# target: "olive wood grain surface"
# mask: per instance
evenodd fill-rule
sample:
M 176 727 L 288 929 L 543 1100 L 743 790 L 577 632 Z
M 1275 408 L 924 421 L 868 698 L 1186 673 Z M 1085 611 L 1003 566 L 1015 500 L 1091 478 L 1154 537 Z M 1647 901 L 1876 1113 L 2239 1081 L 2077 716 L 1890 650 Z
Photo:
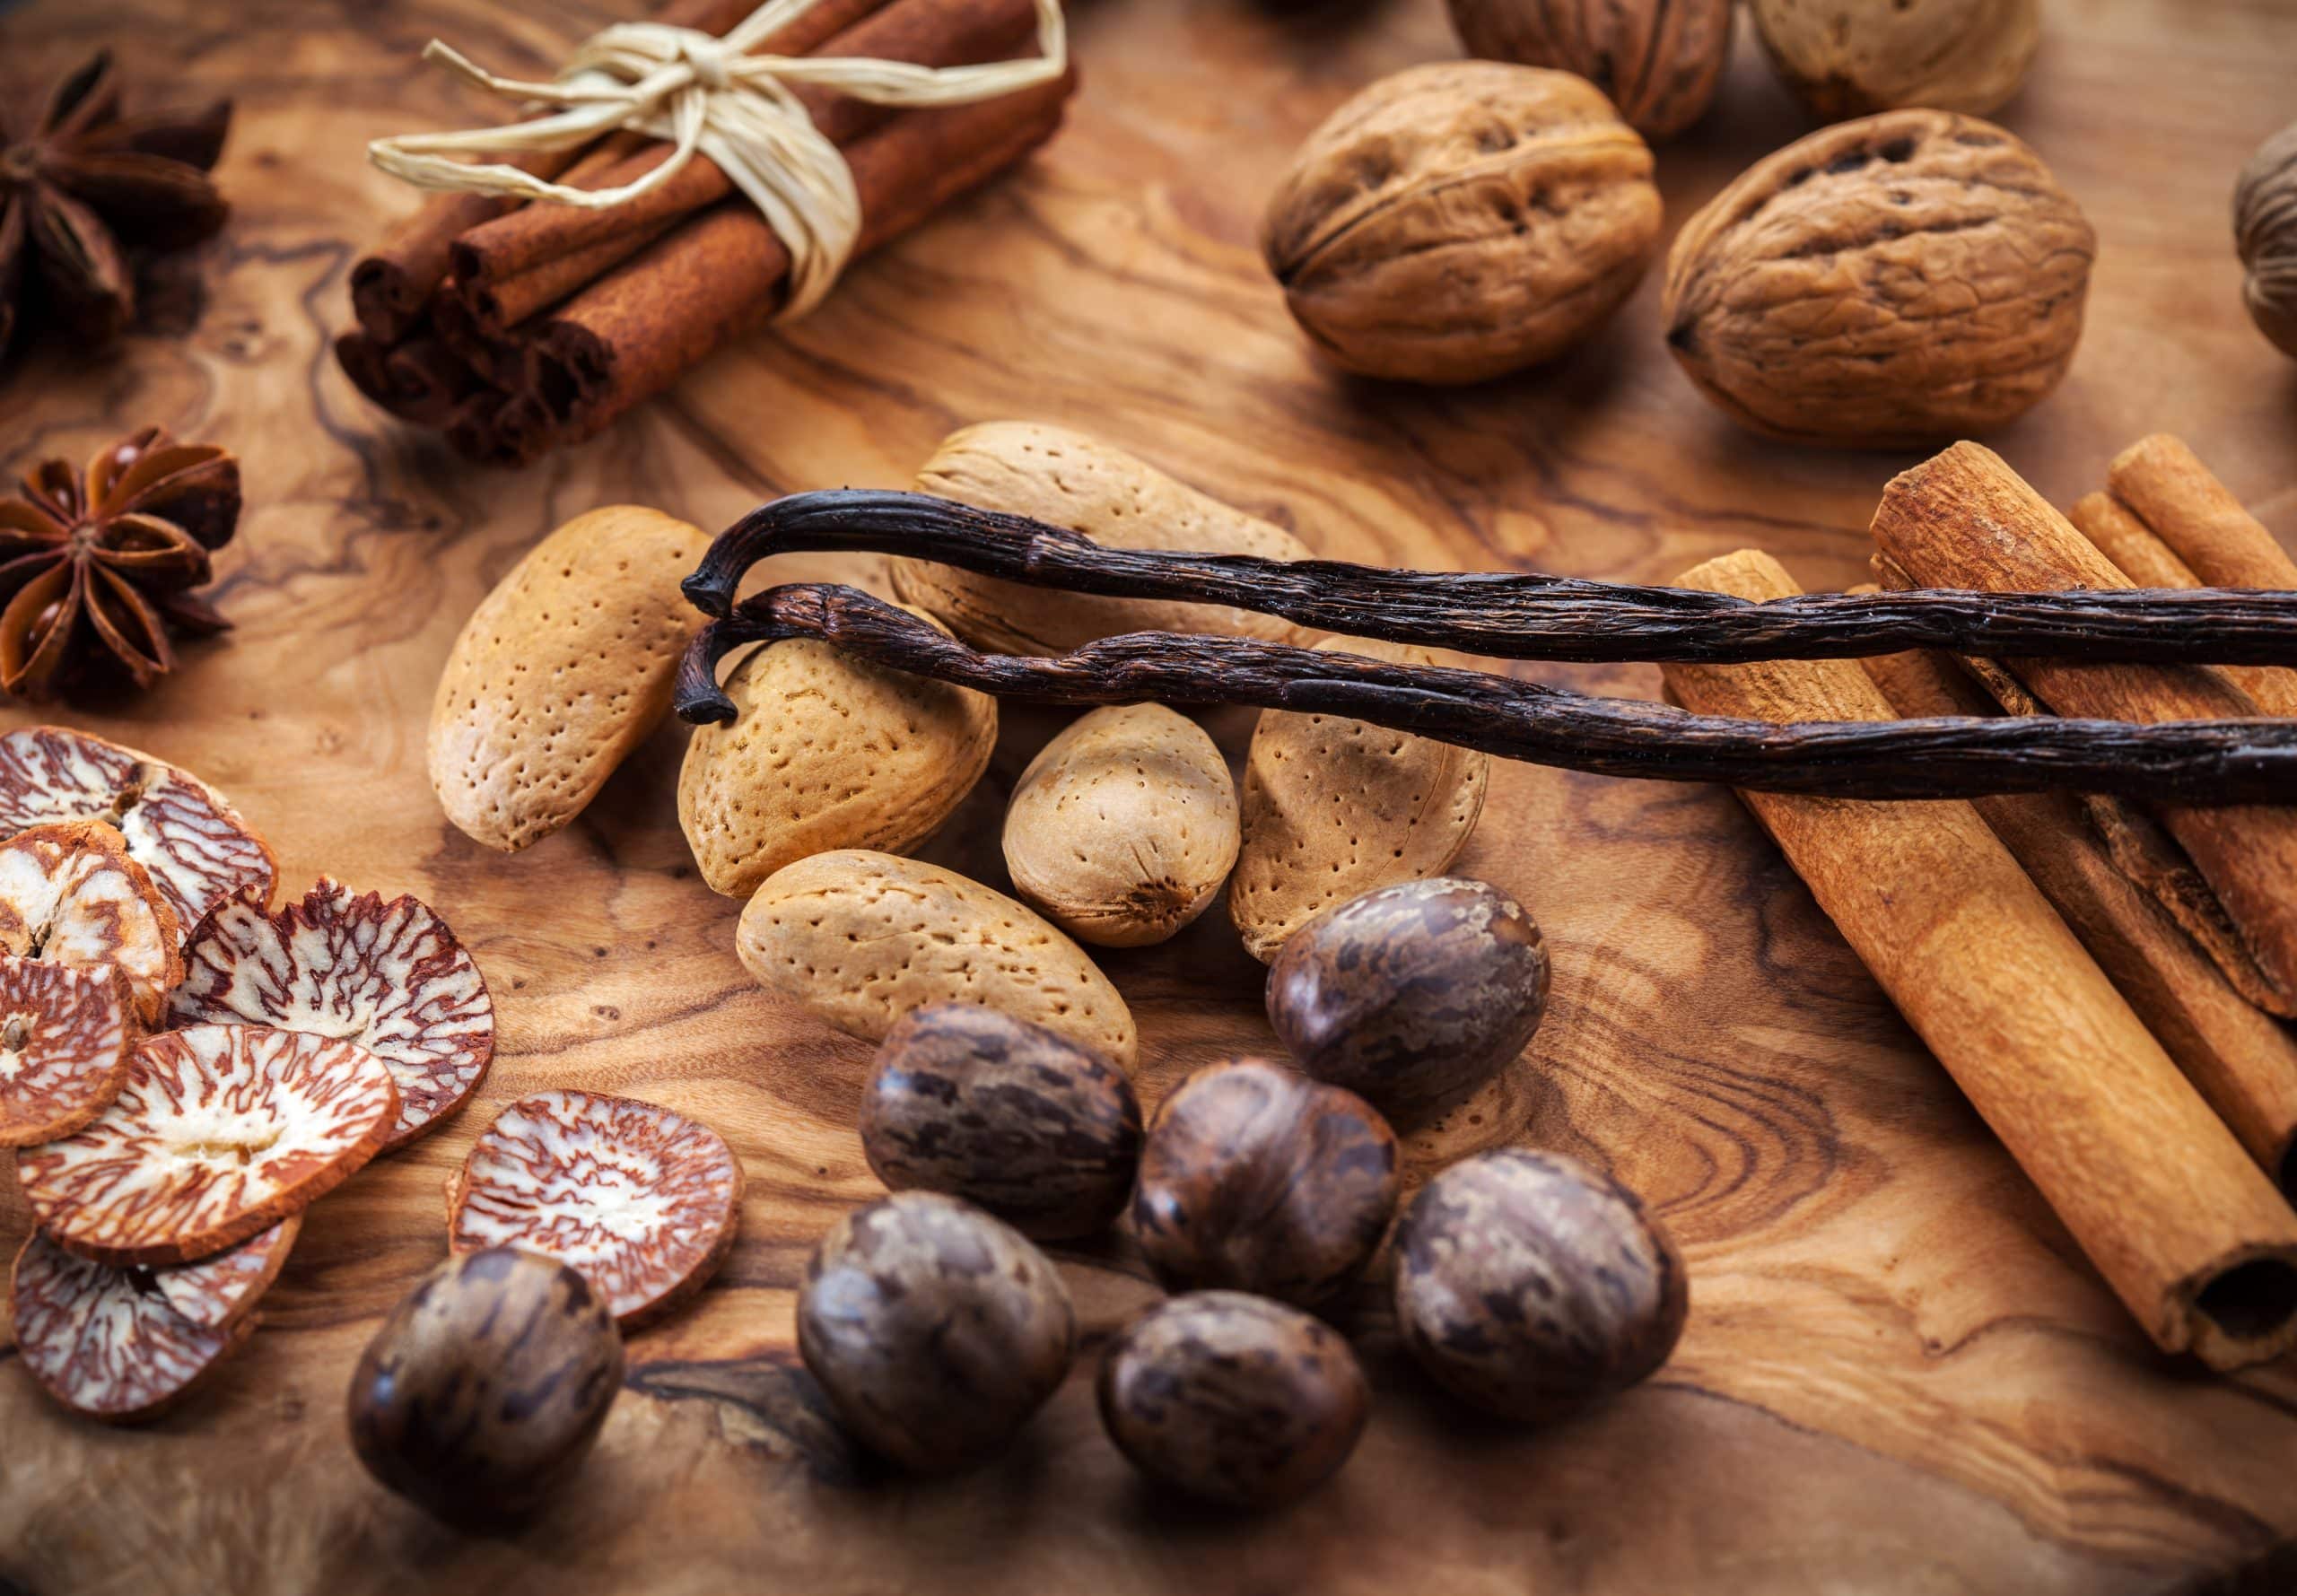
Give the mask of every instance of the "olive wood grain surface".
M 792 1288 L 816 1236 L 876 1189 L 853 1130 L 869 1053 L 758 991 L 732 951 L 738 906 L 698 880 L 673 817 L 681 729 L 658 734 L 572 829 L 515 858 L 484 851 L 444 824 L 422 773 L 431 686 L 463 617 L 539 534 L 597 503 L 637 501 L 714 529 L 772 493 L 841 484 L 901 486 L 946 432 L 974 420 L 1034 416 L 1096 433 L 1348 560 L 1664 580 L 1709 554 L 1760 544 L 1814 590 L 1863 579 L 1867 515 L 1903 456 L 1813 453 L 1751 440 L 1700 400 L 1660 345 L 1655 272 L 1610 329 L 1550 370 L 1468 391 L 1420 393 L 1341 379 L 1314 364 L 1255 252 L 1259 205 L 1301 135 L 1374 75 L 1454 51 L 1436 1 L 1077 0 L 1086 86 L 1064 135 L 1025 172 L 859 268 L 810 321 L 733 347 L 600 440 L 519 476 L 481 474 L 361 404 L 328 357 L 349 264 L 411 200 L 360 158 L 367 137 L 485 115 L 415 57 L 434 32 L 505 71 L 546 73 L 559 45 L 617 13 L 608 3 L 39 0 L 0 16 L 0 64 L 48 69 L 109 37 L 144 83 L 240 101 L 222 175 L 234 224 L 155 301 L 160 328 L 96 364 L 45 343 L 0 385 L 0 457 L 70 456 L 152 421 L 240 451 L 250 506 L 218 594 L 239 629 L 148 697 L 75 708 L 66 718 L 188 763 L 231 793 L 279 850 L 284 894 L 319 872 L 436 903 L 483 964 L 500 1007 L 499 1061 L 467 1117 L 364 1173 L 313 1209 L 251 1345 L 207 1392 L 153 1429 L 116 1434 L 62 1415 L 0 1350 L 0 1592 L 610 1591 L 1009 1592 L 2123 1592 L 2288 1589 L 2297 1531 L 2297 1368 L 2220 1380 L 2158 1358 L 1729 794 L 1502 766 L 1463 868 L 1518 894 L 1541 920 L 1555 961 L 1553 1007 L 1525 1061 L 1407 1150 L 1413 1185 L 1446 1156 L 1514 1139 L 1594 1159 L 1648 1195 L 1684 1245 L 1693 1313 L 1679 1352 L 1648 1387 L 1542 1434 L 1477 1424 L 1402 1369 L 1374 1292 L 1349 1320 L 1378 1387 L 1375 1419 L 1350 1468 L 1289 1512 L 1239 1520 L 1176 1507 L 1140 1487 L 1098 1431 L 1087 1359 L 1009 1458 L 953 1483 L 889 1482 L 842 1443 L 793 1356 Z M 441 1182 L 497 1107 L 545 1083 L 644 1095 L 726 1134 L 749 1177 L 738 1248 L 694 1307 L 632 1339 L 629 1389 L 576 1487 L 522 1533 L 465 1539 L 380 1490 L 353 1460 L 342 1409 L 354 1360 L 390 1305 L 445 1250 Z M 2284 539 L 2297 536 L 2297 373 L 2244 318 L 2226 199 L 2240 161 L 2292 112 L 2297 17 L 2282 0 L 2063 0 L 2028 89 L 2002 114 L 2086 207 L 2101 240 L 2084 344 L 2061 391 L 1990 442 L 2060 505 L 2100 484 L 2110 456 L 2149 431 L 2179 432 Z M 1270 1045 L 1254 964 L 1218 909 L 1167 946 L 1102 956 L 1140 1021 L 1146 1102 L 1206 1060 Z M 1745 164 L 1807 126 L 1742 31 L 1717 109 L 1659 157 L 1669 231 Z M 990 775 L 926 853 L 999 884 L 1000 802 L 1059 717 L 1015 709 Z M 1060 1250 L 1094 1353 L 1151 1291 L 1137 1258 L 1117 1243 Z M 1655 697 L 1655 669 L 1521 667 L 1526 676 Z M 776 580 L 876 577 L 870 560 L 778 561 Z M 1208 720 L 1233 762 L 1250 717 Z M 24 1234 L 13 1191 L 0 1197 L 0 1245 Z

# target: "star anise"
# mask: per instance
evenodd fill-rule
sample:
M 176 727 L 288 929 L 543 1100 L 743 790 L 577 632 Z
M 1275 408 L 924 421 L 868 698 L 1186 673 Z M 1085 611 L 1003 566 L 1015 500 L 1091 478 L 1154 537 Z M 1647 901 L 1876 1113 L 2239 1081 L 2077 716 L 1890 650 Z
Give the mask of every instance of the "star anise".
M 101 344 L 118 336 L 134 318 L 135 289 L 129 249 L 175 249 L 208 237 L 221 228 L 229 209 L 207 175 L 220 153 L 231 113 L 229 100 L 196 111 L 121 117 L 119 81 L 108 52 L 101 52 L 56 85 L 28 130 L 11 116 L 9 101 L 0 99 L 0 354 L 4 354 L 25 298 L 37 290 L 52 316 L 85 341 Z
M 220 447 L 175 444 L 161 428 L 147 428 L 99 452 L 81 476 L 65 460 L 47 460 L 22 480 L 21 496 L 0 501 L 0 689 L 24 698 L 48 698 L 84 676 L 83 666 L 106 657 L 141 688 L 174 667 L 170 629 L 205 635 L 230 624 L 192 589 L 210 580 L 210 552 L 230 542 L 242 504 L 237 460 Z

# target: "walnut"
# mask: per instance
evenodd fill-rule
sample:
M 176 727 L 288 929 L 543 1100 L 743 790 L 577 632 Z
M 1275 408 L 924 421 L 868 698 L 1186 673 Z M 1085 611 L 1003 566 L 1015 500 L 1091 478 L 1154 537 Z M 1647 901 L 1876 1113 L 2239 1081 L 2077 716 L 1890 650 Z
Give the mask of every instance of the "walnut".
M 2248 273 L 2244 294 L 2252 318 L 2262 332 L 2280 351 L 2297 359 L 2297 122 L 2266 140 L 2243 169 L 2235 189 L 2234 212 L 2238 250 Z
M 1640 281 L 1653 250 L 1662 212 L 1648 148 L 1592 84 L 1568 73 L 1494 63 L 1460 62 L 1417 66 L 1379 81 L 1343 105 L 1306 140 L 1272 197 L 1263 228 L 1262 249 L 1297 323 L 1339 366 L 1364 375 L 1428 383 L 1475 382 L 1552 358 L 1609 317 Z
M 1730 49 L 1734 0 L 1445 0 L 1455 32 L 1472 56 L 1573 72 L 1590 80 L 1611 99 L 1622 118 L 1647 139 L 1666 139 L 1696 121 L 1711 101 Z
M 1751 0 L 1757 31 L 1777 69 L 1817 116 L 1831 120 L 1912 106 L 1974 114 L 1989 112 L 2011 98 L 2022 84 L 2040 38 L 2039 0 Z
M 2023 413 L 2057 385 L 2078 342 L 2095 239 L 2088 222 L 2031 150 L 2004 129 L 1974 118 L 1926 109 L 1891 112 L 1821 130 L 1756 163 L 1685 224 L 1670 252 L 1662 311 L 1669 346 L 1699 388 L 1736 420 L 1770 436 L 1841 446 L 1899 447 L 1980 433 Z

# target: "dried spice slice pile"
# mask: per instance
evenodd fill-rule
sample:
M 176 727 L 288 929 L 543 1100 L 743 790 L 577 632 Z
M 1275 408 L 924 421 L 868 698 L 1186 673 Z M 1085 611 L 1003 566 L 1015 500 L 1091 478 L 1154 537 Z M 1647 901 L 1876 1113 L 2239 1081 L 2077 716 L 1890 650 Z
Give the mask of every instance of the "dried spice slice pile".
M 67 1134 L 85 1124 L 114 1099 L 126 1075 L 131 1049 L 141 1034 L 126 981 L 117 971 L 87 971 L 56 962 L 0 955 L 0 1147 L 28 1146 Z
M 182 975 L 176 914 L 144 868 L 127 856 L 119 833 L 97 821 L 31 827 L 0 844 L 0 953 L 85 970 L 117 969 L 128 983 L 140 1019 L 155 1025 L 165 1008 L 168 993 Z
M 17 1256 L 11 1282 L 10 1307 L 19 1357 L 44 1391 L 73 1411 L 115 1424 L 154 1417 L 190 1392 L 253 1332 L 255 1304 L 275 1277 L 295 1239 L 301 1220 L 291 1218 L 242 1244 L 200 1263 L 155 1270 L 109 1267 L 72 1254 L 36 1231 Z
M 186 950 L 187 975 L 170 1003 L 174 1023 L 264 1025 L 347 1041 L 382 1060 L 397 1084 L 402 1106 L 384 1148 L 396 1148 L 434 1129 L 462 1106 L 487 1072 L 493 1049 L 493 1013 L 489 991 L 474 961 L 433 910 L 408 895 L 385 901 L 375 894 L 356 894 L 323 877 L 301 901 L 273 914 L 241 901 L 223 903 Z
M 722 1262 L 734 1240 L 743 1180 L 740 1165 L 721 1136 L 681 1114 L 651 1103 L 572 1089 L 552 1089 L 509 1105 L 476 1143 L 450 1194 L 450 1245 L 457 1254 L 502 1244 L 545 1254 L 567 1264 L 588 1279 L 624 1328 L 659 1317 L 701 1288 Z
M 129 748 L 69 729 L 39 725 L 0 736 L 0 835 L 10 835 L 31 827 L 93 820 L 118 831 L 128 856 L 146 869 L 177 916 L 180 938 L 188 938 L 215 905 L 243 897 L 265 907 L 270 902 L 276 870 L 267 844 L 223 796 L 184 771 Z
M 331 1190 L 375 1155 L 398 1116 L 398 1094 L 382 1060 L 349 1043 L 305 1033 L 239 1025 L 200 1025 L 154 1036 L 136 1051 L 116 1101 L 78 1132 L 18 1155 L 18 1177 L 39 1226 L 66 1250 L 114 1266 L 171 1264 L 201 1259 L 253 1236 Z

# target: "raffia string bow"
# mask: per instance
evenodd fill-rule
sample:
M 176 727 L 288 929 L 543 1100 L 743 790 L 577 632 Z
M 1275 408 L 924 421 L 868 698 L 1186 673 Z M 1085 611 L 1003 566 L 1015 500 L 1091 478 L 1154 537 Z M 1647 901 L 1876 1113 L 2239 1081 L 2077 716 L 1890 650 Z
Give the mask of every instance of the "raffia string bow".
M 789 85 L 806 82 L 876 103 L 908 107 L 947 106 L 995 98 L 1056 79 L 1067 70 L 1065 23 L 1059 0 L 1036 0 L 1039 57 L 937 69 L 903 61 L 749 53 L 819 0 L 770 0 L 722 37 L 660 22 L 618 23 L 592 36 L 549 83 L 510 79 L 488 73 L 440 40 L 432 40 L 424 53 L 499 94 L 564 109 L 522 122 L 462 132 L 404 135 L 371 142 L 369 156 L 379 168 L 415 186 L 601 209 L 628 203 L 673 178 L 697 153 L 709 157 L 757 207 L 791 257 L 790 290 L 783 316 L 803 315 L 828 293 L 852 254 L 862 221 L 858 194 L 843 155 L 817 127 Z M 619 128 L 673 142 L 672 156 L 641 178 L 618 188 L 584 189 L 539 179 L 511 165 L 452 160 L 466 153 L 563 150 Z

